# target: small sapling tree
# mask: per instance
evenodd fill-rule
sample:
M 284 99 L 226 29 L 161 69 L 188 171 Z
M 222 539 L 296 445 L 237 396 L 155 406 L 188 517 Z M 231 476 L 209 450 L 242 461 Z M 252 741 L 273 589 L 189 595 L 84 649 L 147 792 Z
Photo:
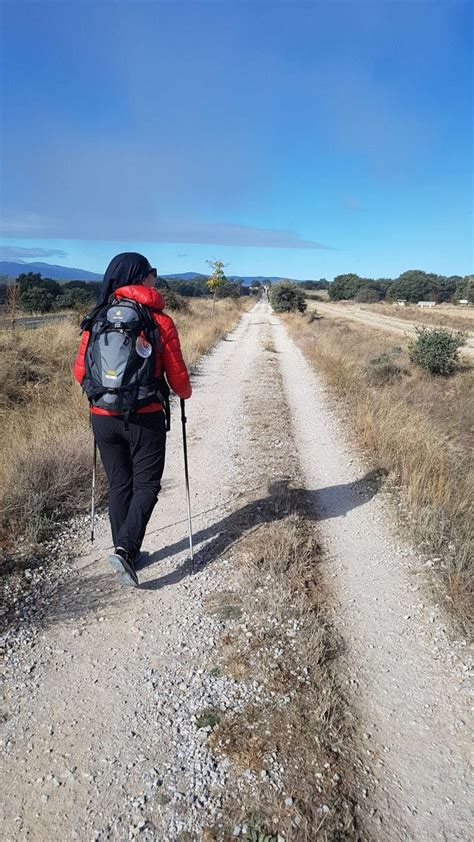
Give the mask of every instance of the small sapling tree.
M 212 273 L 207 281 L 208 290 L 213 294 L 213 303 L 212 316 L 214 316 L 215 310 L 216 300 L 218 292 L 228 281 L 224 271 L 224 265 L 223 261 L 217 260 L 210 261 L 206 261 L 212 270 Z

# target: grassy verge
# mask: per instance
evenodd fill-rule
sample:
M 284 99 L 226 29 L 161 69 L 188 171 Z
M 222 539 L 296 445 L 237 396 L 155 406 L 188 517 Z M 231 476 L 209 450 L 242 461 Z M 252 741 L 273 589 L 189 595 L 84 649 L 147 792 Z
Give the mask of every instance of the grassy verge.
M 14 332 L 6 330 L 0 332 L 0 418 L 3 434 L 0 444 L 0 545 L 5 554 L 9 554 L 15 541 L 21 538 L 34 543 L 46 537 L 59 520 L 87 510 L 90 501 L 91 439 L 88 424 L 87 403 L 78 385 L 73 380 L 71 371 L 79 340 L 77 318 L 32 330 L 19 328 Z M 218 305 L 215 319 L 210 318 L 212 303 L 206 300 L 192 301 L 187 312 L 173 314 L 179 330 L 185 358 L 191 370 L 216 341 L 234 327 L 247 303 L 247 299 L 241 301 L 221 300 Z
M 363 444 L 375 467 L 387 470 L 393 482 L 401 491 L 411 530 L 423 549 L 436 556 L 431 562 L 442 583 L 440 593 L 465 631 L 472 613 L 472 560 L 474 556 L 474 536 L 472 511 L 473 489 L 472 457 L 474 438 L 472 422 L 474 406 L 474 369 L 465 362 L 456 375 L 448 380 L 430 376 L 409 364 L 404 341 L 373 329 L 330 318 L 319 319 L 309 323 L 307 317 L 287 316 L 285 321 L 311 364 L 324 375 L 328 382 L 345 401 L 358 439 Z

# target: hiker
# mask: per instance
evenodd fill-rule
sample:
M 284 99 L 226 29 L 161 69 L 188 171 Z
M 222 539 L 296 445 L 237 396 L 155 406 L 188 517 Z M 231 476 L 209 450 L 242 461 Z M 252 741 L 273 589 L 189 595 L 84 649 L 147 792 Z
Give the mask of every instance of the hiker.
M 92 428 L 109 484 L 109 512 L 114 548 L 108 560 L 123 585 L 138 586 L 138 579 L 135 568 L 147 525 L 157 500 L 165 460 L 166 426 L 165 410 L 169 393 L 168 384 L 181 399 L 189 399 L 192 391 L 188 372 L 182 356 L 178 334 L 172 319 L 163 312 L 165 301 L 155 287 L 157 272 L 142 254 L 127 252 L 114 257 L 107 268 L 96 306 L 82 324 L 83 334 L 74 367 L 74 375 L 89 398 Z

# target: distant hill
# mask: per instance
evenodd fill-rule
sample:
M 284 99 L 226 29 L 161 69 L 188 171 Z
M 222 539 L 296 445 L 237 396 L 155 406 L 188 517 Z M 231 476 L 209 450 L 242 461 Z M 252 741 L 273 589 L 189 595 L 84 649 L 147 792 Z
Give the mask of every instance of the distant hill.
M 164 275 L 160 276 L 167 280 L 170 279 L 174 279 L 182 281 L 206 280 L 210 276 L 195 272 L 188 272 L 186 273 L 176 273 Z
M 93 281 L 102 280 L 102 275 L 77 268 L 54 265 L 42 262 L 4 261 L 0 261 L 0 274 L 7 275 L 15 278 L 20 274 L 24 272 L 39 272 L 44 277 L 48 277 L 54 280 L 62 281 L 75 280 Z
M 6 261 L 0 261 L 0 275 L 7 275 L 11 277 L 16 277 L 23 272 L 39 272 L 44 277 L 48 277 L 55 280 L 62 281 L 74 280 L 95 281 L 102 280 L 102 275 L 81 269 L 50 264 L 42 262 Z M 262 283 L 266 281 L 277 282 L 284 279 L 282 277 L 270 276 L 242 276 L 228 275 L 229 280 L 242 283 L 247 286 L 256 280 Z M 175 279 L 181 281 L 205 281 L 210 276 L 197 272 L 187 272 L 169 274 L 160 276 L 166 279 Z M 297 282 L 295 279 L 288 279 Z

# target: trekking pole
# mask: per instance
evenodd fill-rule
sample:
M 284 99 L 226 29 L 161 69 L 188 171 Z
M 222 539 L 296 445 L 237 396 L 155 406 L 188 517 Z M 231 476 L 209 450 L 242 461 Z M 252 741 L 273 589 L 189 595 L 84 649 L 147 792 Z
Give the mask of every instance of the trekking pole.
M 192 529 L 190 495 L 189 483 L 188 464 L 187 451 L 186 428 L 185 401 L 181 397 L 180 401 L 181 409 L 181 415 L 183 439 L 183 451 L 184 457 L 185 477 L 187 500 L 188 526 L 189 534 L 189 543 L 192 568 L 192 572 L 195 573 L 194 564 L 194 557 L 193 548 Z
M 96 479 L 97 457 L 97 444 L 94 436 L 93 441 L 93 457 L 92 480 L 92 488 L 91 511 L 91 543 L 95 542 L 94 541 L 95 535 L 95 524 L 96 502 Z

